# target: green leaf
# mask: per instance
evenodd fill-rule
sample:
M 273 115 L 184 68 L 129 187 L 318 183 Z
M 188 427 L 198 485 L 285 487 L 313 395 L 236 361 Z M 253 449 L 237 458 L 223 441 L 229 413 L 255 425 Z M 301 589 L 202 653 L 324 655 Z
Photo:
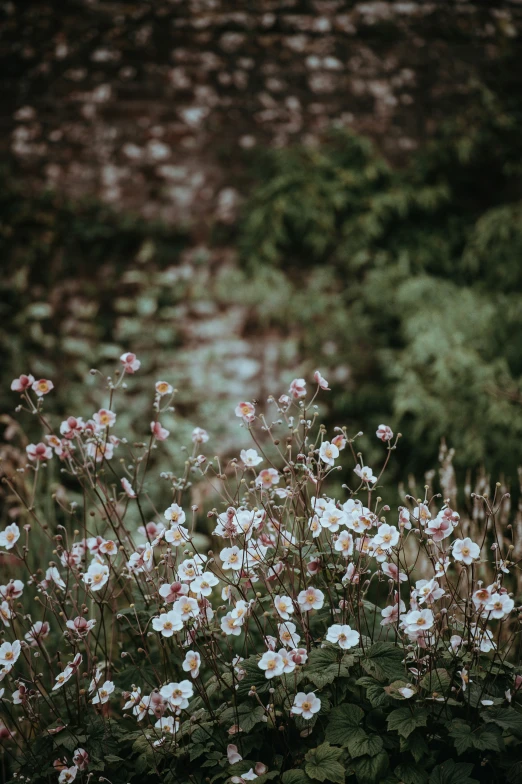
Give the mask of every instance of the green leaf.
M 363 730 L 359 730 L 352 735 L 351 735 L 346 744 L 349 753 L 352 758 L 368 755 L 372 756 L 380 752 L 383 748 L 383 742 L 381 737 L 377 735 L 368 735 Z
M 305 772 L 304 770 L 298 769 L 292 769 L 283 773 L 281 779 L 283 784 L 311 784 L 312 780 Z
M 306 764 L 305 769 L 307 774 L 313 779 L 321 782 L 326 781 L 334 782 L 334 784 L 344 784 L 344 780 L 345 770 L 342 764 L 338 761 L 339 757 L 342 753 L 341 749 L 332 747 L 327 741 L 318 747 L 309 751 L 305 756 Z
M 364 716 L 363 710 L 358 706 L 351 704 L 344 704 L 335 708 L 331 711 L 329 721 L 325 735 L 327 741 L 334 744 L 341 745 L 345 745 L 349 739 L 349 735 L 359 728 L 360 723 Z
M 511 765 L 507 771 L 507 780 L 509 784 L 519 784 L 522 779 L 522 760 Z
M 249 703 L 243 703 L 235 707 L 227 708 L 220 716 L 220 723 L 233 725 L 239 723 L 239 725 L 244 732 L 248 732 L 258 723 L 262 721 L 265 715 L 265 712 L 261 705 L 254 706 Z
M 452 680 L 450 675 L 446 669 L 442 668 L 436 668 L 424 675 L 420 682 L 420 686 L 431 694 L 435 692 L 443 694 L 447 693 L 451 685 Z
M 522 738 L 522 714 L 512 707 L 505 708 L 501 706 L 488 709 L 481 714 L 485 722 L 492 722 L 517 737 Z
M 449 734 L 451 738 L 453 738 L 455 747 L 459 755 L 469 748 L 473 747 L 471 728 L 464 720 L 456 720 L 452 721 L 449 730 Z
M 414 709 L 412 713 L 409 707 L 404 706 L 393 711 L 389 714 L 387 721 L 388 730 L 397 730 L 402 737 L 407 738 L 417 727 L 426 726 L 428 714 L 425 709 Z
M 388 756 L 385 751 L 382 751 L 373 756 L 364 756 L 354 761 L 353 765 L 357 779 L 360 784 L 380 784 L 388 769 Z
M 504 745 L 502 737 L 502 730 L 497 726 L 491 723 L 480 727 L 474 730 L 464 720 L 456 719 L 451 722 L 449 730 L 449 735 L 453 738 L 458 755 L 473 747 L 478 750 L 493 750 L 499 752 L 504 749 Z
M 421 731 L 414 731 L 407 739 L 400 737 L 400 749 L 402 753 L 409 751 L 417 763 L 421 760 L 424 755 L 428 754 L 429 748 L 424 735 Z
M 422 769 L 419 766 L 412 763 L 402 763 L 396 767 L 394 771 L 399 780 L 400 780 L 406 784 L 427 784 L 428 780 L 428 774 Z
M 429 779 L 429 784 L 480 784 L 477 780 L 469 777 L 473 770 L 473 763 L 455 763 L 452 759 L 447 761 L 435 767 L 432 772 Z
M 372 645 L 361 660 L 361 664 L 364 670 L 371 676 L 380 681 L 390 680 L 391 681 L 398 680 L 405 676 L 405 668 L 403 663 L 404 655 L 403 651 L 393 643 L 383 642 L 379 642 Z
M 322 688 L 326 685 L 332 683 L 338 678 L 350 676 L 348 667 L 353 663 L 353 657 L 343 656 L 339 661 L 339 651 L 333 648 L 326 648 L 324 649 L 316 649 L 311 652 L 308 664 L 305 671 L 306 677 L 318 688 Z
M 376 680 L 367 676 L 359 678 L 356 682 L 356 685 L 361 686 L 366 689 L 366 696 L 373 708 L 382 707 L 388 704 L 393 704 L 391 699 L 384 689 L 383 685 Z

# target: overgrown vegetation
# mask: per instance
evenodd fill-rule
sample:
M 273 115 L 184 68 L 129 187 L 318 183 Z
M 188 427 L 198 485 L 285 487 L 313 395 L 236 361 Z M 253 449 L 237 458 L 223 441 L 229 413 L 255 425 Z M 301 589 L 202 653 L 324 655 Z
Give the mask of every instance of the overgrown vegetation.
M 350 382 L 336 385 L 335 409 L 360 418 L 365 426 L 368 416 L 384 415 L 391 398 L 395 425 L 408 432 L 408 468 L 418 471 L 443 437 L 451 432 L 459 466 L 483 464 L 515 474 L 522 427 L 521 404 L 522 252 L 522 162 L 518 133 L 522 115 L 512 96 L 502 97 L 478 87 L 475 101 L 467 113 L 443 127 L 435 140 L 412 156 L 407 166 L 395 169 L 388 165 L 367 140 L 342 132 L 334 133 L 328 145 L 318 149 L 282 150 L 268 156 L 259 171 L 266 172 L 246 211 L 241 239 L 243 258 L 251 270 L 267 264 L 286 271 L 299 292 L 288 305 L 289 317 L 310 325 L 303 332 L 303 345 L 314 352 L 323 347 L 329 367 L 350 366 Z
M 30 366 L 36 374 L 78 381 L 91 365 L 116 357 L 130 339 L 151 370 L 160 365 L 169 369 L 181 392 L 178 404 L 201 425 L 220 418 L 220 408 L 205 402 L 193 383 L 198 374 L 201 388 L 212 383 L 222 399 L 230 400 L 230 389 L 237 380 L 237 364 L 212 351 L 213 339 L 233 343 L 236 339 L 273 345 L 276 371 L 295 366 L 296 358 L 322 355 L 333 385 L 332 403 L 323 411 L 326 423 L 340 416 L 368 431 L 376 419 L 387 419 L 406 434 L 400 475 L 423 477 L 442 439 L 450 434 L 457 469 L 484 467 L 494 473 L 505 472 L 511 482 L 516 475 L 522 426 L 522 312 L 519 301 L 522 288 L 521 157 L 518 131 L 522 121 L 519 96 L 509 91 L 505 73 L 494 91 L 478 85 L 466 111 L 446 125 L 402 167 L 391 167 L 367 140 L 339 130 L 321 148 L 266 151 L 254 169 L 254 188 L 235 239 L 241 252 L 241 264 L 212 255 L 214 250 L 189 250 L 189 239 L 174 227 L 155 226 L 92 204 L 69 204 L 53 194 L 28 196 L 7 177 L 2 183 L 0 248 L 3 258 L 0 347 L 5 358 L 3 371 L 9 377 Z M 198 357 L 197 374 L 187 348 L 187 334 L 200 334 L 208 341 L 208 351 Z M 145 400 L 137 387 L 136 407 Z M 65 401 L 57 398 L 56 407 L 64 411 Z M 262 378 L 264 367 L 260 359 L 257 372 Z M 314 370 L 304 364 L 299 372 Z M 374 449 L 369 438 L 364 449 Z
M 419 499 L 406 494 L 399 509 L 389 506 L 383 476 L 402 445 L 389 426 L 380 423 L 373 438 L 381 455 L 370 467 L 360 451 L 360 439 L 341 422 L 329 431 L 319 423 L 316 401 L 329 394 L 329 382 L 317 371 L 312 379 L 297 378 L 274 393 L 265 405 L 239 401 L 234 414 L 253 444 L 229 460 L 217 458 L 213 434 L 196 427 L 186 442 L 162 427 L 176 393 L 165 380 L 144 379 L 149 401 L 135 425 L 142 440 L 129 439 L 120 418 L 141 368 L 139 358 L 127 351 L 108 377 L 98 372 L 97 410 L 92 414 L 91 395 L 62 421 L 47 411 L 55 391 L 51 380 L 22 375 L 9 385 L 19 405 L 20 428 L 2 449 L 5 524 L 0 527 L 0 611 L 4 626 L 0 655 L 0 767 L 5 781 L 39 784 L 89 784 L 93 777 L 116 784 L 240 784 L 273 781 L 289 784 L 517 784 L 522 774 L 521 560 L 522 513 L 508 526 L 507 498 L 498 485 L 491 496 L 478 492 L 470 499 L 473 515 L 455 511 L 453 478 L 446 465 L 437 481 L 440 494 L 427 489 Z M 150 457 L 169 443 L 182 460 L 180 471 L 159 474 Z M 24 445 L 24 423 L 38 423 L 40 442 Z M 202 522 L 212 524 L 212 546 L 196 532 Z M 194 503 L 200 484 L 212 490 L 206 505 Z M 160 485 L 168 490 L 165 506 L 158 503 Z

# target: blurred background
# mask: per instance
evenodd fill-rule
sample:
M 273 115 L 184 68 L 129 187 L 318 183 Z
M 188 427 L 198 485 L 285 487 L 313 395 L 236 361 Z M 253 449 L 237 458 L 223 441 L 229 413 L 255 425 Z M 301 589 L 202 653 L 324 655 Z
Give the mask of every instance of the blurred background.
M 0 79 L 1 88 L 0 297 L 1 407 L 6 425 L 16 403 L 8 384 L 23 371 L 53 379 L 56 388 L 45 404 L 58 415 L 91 414 L 79 408 L 87 387 L 94 411 L 104 401 L 87 372 L 94 366 L 107 370 L 123 351 L 134 351 L 143 363 L 134 379 L 119 423 L 143 438 L 143 411 L 151 404 L 151 381 L 163 377 L 179 389 L 164 463 L 175 460 L 193 425 L 212 432 L 211 450 L 234 453 L 244 443 L 232 411 L 237 401 L 284 393 L 291 379 L 321 369 L 333 389 L 322 402 L 323 422 L 364 431 L 365 460 L 371 464 L 383 450 L 373 433 L 382 421 L 404 434 L 390 478 L 423 485 L 425 472 L 437 467 L 441 442 L 455 450 L 453 461 L 459 481 L 472 483 L 488 474 L 516 489 L 522 431 L 522 2 L 506 2 L 343 2 L 339 0 L 110 0 L 1 2 Z

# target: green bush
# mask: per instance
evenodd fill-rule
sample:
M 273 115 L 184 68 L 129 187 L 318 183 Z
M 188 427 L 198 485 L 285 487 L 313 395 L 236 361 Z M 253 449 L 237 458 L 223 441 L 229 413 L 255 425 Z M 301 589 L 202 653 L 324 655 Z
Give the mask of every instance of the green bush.
M 239 239 L 245 265 L 252 270 L 268 264 L 280 268 L 291 279 L 296 290 L 287 306 L 287 320 L 299 332 L 303 351 L 315 355 L 322 350 L 334 385 L 334 417 L 348 414 L 366 430 L 374 418 L 391 418 L 397 429 L 409 432 L 402 470 L 417 473 L 426 468 L 441 439 L 451 433 L 458 469 L 481 465 L 516 476 L 518 444 L 522 434 L 522 418 L 520 414 L 522 369 L 520 292 L 522 285 L 521 181 L 522 161 L 518 133 L 522 112 L 517 95 L 497 94 L 478 86 L 466 112 L 442 127 L 434 139 L 410 156 L 406 165 L 393 169 L 368 141 L 343 130 L 333 133 L 330 142 L 316 149 L 280 150 L 265 156 L 257 170 L 258 186 L 246 207 Z
M 310 394 L 304 379 L 294 379 L 286 394 L 271 396 L 266 406 L 240 401 L 235 413 L 254 446 L 228 462 L 213 456 L 212 435 L 196 429 L 187 445 L 176 435 L 150 428 L 149 421 L 164 424 L 175 392 L 168 385 L 142 380 L 149 399 L 135 426 L 141 440 L 126 439 L 124 414 L 141 371 L 135 358 L 126 354 L 108 376 L 96 374 L 105 390 L 91 419 L 91 395 L 63 422 L 48 410 L 55 390 L 25 376 L 12 384 L 22 421 L 39 426 L 41 442 L 28 444 L 18 428 L 1 450 L 7 524 L 0 532 L 3 584 L 0 588 L 4 640 L 0 645 L 2 766 L 6 782 L 83 782 L 190 784 L 280 781 L 284 784 L 496 784 L 518 784 L 522 771 L 522 695 L 520 577 L 520 514 L 513 529 L 507 527 L 507 499 L 498 486 L 490 499 L 485 487 L 471 498 L 471 513 L 460 516 L 449 504 L 455 494 L 448 455 L 440 476 L 420 499 L 407 495 L 398 510 L 382 502 L 387 493 L 382 477 L 401 442 L 385 424 L 376 429 L 380 459 L 365 467 L 359 439 L 343 425 L 330 433 L 318 423 L 316 404 L 329 384 L 316 373 Z M 158 476 L 152 456 L 170 443 L 180 468 Z

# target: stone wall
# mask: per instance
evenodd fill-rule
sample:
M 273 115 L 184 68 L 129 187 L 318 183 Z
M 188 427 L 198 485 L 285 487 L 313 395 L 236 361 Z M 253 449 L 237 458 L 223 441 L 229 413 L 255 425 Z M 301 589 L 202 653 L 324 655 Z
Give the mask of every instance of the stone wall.
M 348 126 L 372 136 L 391 159 L 407 156 L 465 96 L 469 79 L 489 68 L 522 28 L 521 0 L 506 2 L 411 1 L 273 0 L 47 0 L 2 2 L 3 29 L 1 43 L 2 130 L 0 156 L 11 160 L 28 183 L 46 184 L 75 196 L 93 195 L 119 207 L 173 223 L 189 222 L 204 229 L 211 217 L 226 223 L 233 222 L 240 199 L 247 151 L 263 145 L 285 146 L 297 140 L 314 145 L 331 124 Z

